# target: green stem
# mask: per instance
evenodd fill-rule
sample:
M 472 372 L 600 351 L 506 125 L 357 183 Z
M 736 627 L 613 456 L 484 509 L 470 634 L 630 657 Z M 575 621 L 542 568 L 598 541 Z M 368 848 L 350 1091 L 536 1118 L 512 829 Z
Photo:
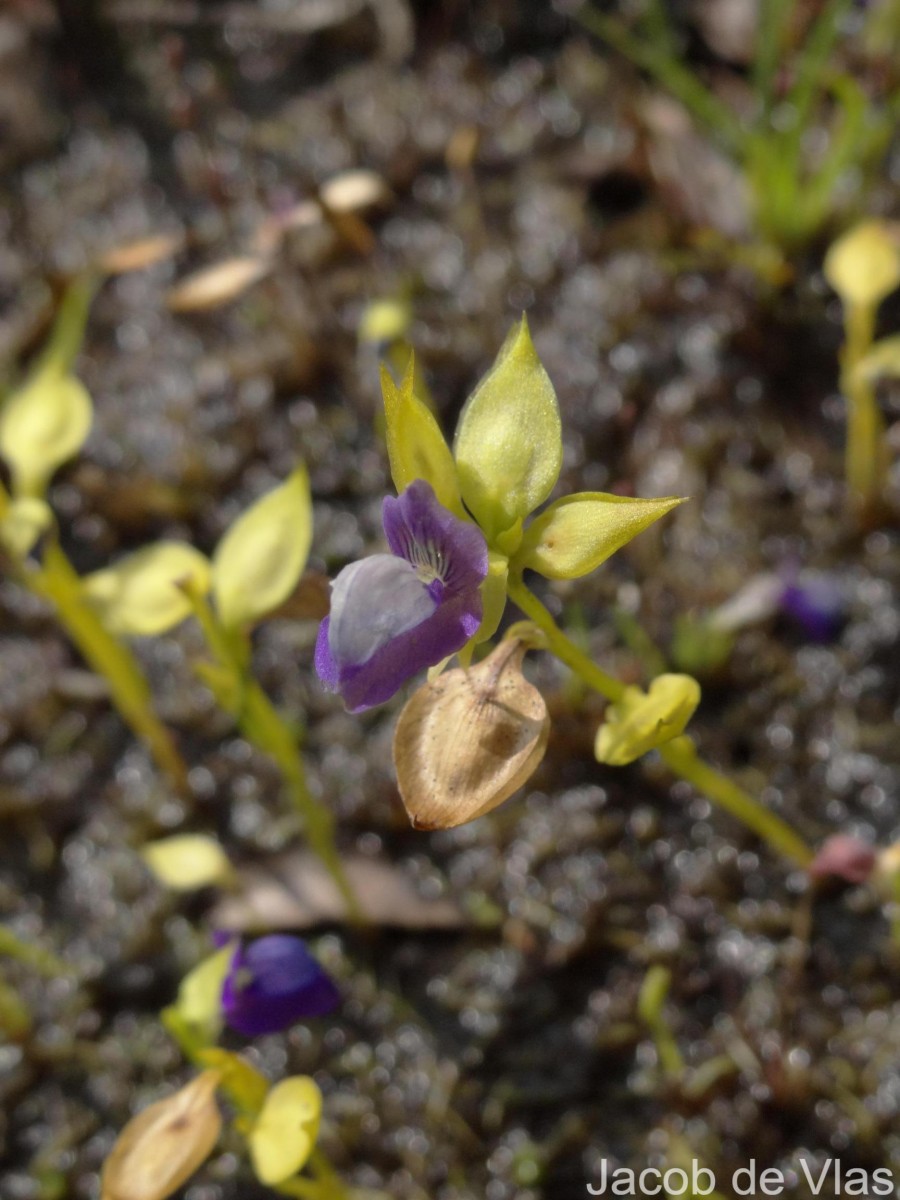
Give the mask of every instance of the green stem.
M 694 116 L 716 135 L 731 154 L 738 158 L 742 157 L 747 135 L 740 122 L 731 109 L 697 79 L 696 75 L 676 57 L 665 43 L 651 43 L 633 34 L 623 22 L 595 10 L 588 4 L 573 14 L 573 18 L 588 31 L 607 43 L 637 66 L 652 75 L 692 112 Z
M 310 1167 L 322 1191 L 323 1200 L 349 1200 L 349 1192 L 344 1182 L 335 1170 L 322 1150 L 317 1145 L 312 1151 L 309 1162 Z
M 74 974 L 74 969 L 51 952 L 19 938 L 8 926 L 0 924 L 0 955 L 12 958 L 25 964 L 47 978 L 69 977 Z
M 217 691 L 217 700 L 233 717 L 248 740 L 275 761 L 285 782 L 292 804 L 303 821 L 309 844 L 329 871 L 346 905 L 350 919 L 359 924 L 365 923 L 365 916 L 347 877 L 336 846 L 334 816 L 310 793 L 303 762 L 294 732 L 280 715 L 262 688 L 248 672 L 249 652 L 245 638 L 236 636 L 222 626 L 204 596 L 190 591 L 189 596 L 209 649 L 228 679 L 228 686 Z
M 79 577 L 57 542 L 51 539 L 45 550 L 41 566 L 34 570 L 23 569 L 19 574 L 21 581 L 34 592 L 51 603 L 61 624 L 88 664 L 107 681 L 113 703 L 123 719 L 147 745 L 161 769 L 181 794 L 188 794 L 187 770 L 169 732 L 153 711 L 150 690 L 143 674 L 131 651 L 108 631 L 84 597 Z
M 855 369 L 873 345 L 876 312 L 873 305 L 847 305 L 845 312 L 845 341 L 841 356 L 841 382 L 847 401 L 846 479 L 851 496 L 863 513 L 871 515 L 878 509 L 887 465 L 884 421 L 878 406 L 874 385 Z
M 792 828 L 732 781 L 697 756 L 689 739 L 682 737 L 660 747 L 659 754 L 673 773 L 684 779 L 721 808 L 745 824 L 778 851 L 802 867 L 812 862 L 813 852 Z M 601 669 L 563 633 L 548 610 L 518 578 L 509 580 L 509 597 L 545 634 L 550 651 L 577 674 L 587 685 L 615 703 L 624 695 L 625 685 Z
M 814 854 L 800 836 L 785 822 L 767 809 L 725 775 L 711 766 L 699 757 L 690 738 L 678 738 L 660 747 L 658 753 L 673 772 L 690 783 L 699 791 L 770 844 L 773 848 L 802 867 L 808 866 L 813 861 Z
M 302 818 L 310 845 L 328 869 L 346 904 L 350 918 L 357 923 L 364 923 L 364 914 L 346 874 L 336 847 L 334 815 L 312 796 L 308 786 L 305 770 L 294 733 L 282 718 L 258 683 L 251 678 L 246 683 L 243 695 L 243 706 L 237 718 L 242 730 L 251 741 L 275 760 L 287 785 L 289 795 L 295 809 Z

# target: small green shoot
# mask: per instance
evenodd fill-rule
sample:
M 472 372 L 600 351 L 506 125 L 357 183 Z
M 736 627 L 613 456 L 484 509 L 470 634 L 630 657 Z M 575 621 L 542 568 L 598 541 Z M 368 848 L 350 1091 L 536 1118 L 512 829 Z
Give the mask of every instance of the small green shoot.
M 834 221 L 844 206 L 845 180 L 855 172 L 863 180 L 886 149 L 896 121 L 900 96 L 893 94 L 877 105 L 854 78 L 834 65 L 833 53 L 852 0 L 827 0 L 804 29 L 803 8 L 796 0 L 760 0 L 755 54 L 751 68 L 752 114 L 746 119 L 721 99 L 682 58 L 678 37 L 661 0 L 647 0 L 633 25 L 588 3 L 575 18 L 589 31 L 646 72 L 678 99 L 741 168 L 750 193 L 758 236 L 790 254 L 803 247 Z M 826 148 L 813 154 L 808 135 L 824 113 L 831 113 Z M 853 193 L 862 194 L 865 186 L 858 182 Z

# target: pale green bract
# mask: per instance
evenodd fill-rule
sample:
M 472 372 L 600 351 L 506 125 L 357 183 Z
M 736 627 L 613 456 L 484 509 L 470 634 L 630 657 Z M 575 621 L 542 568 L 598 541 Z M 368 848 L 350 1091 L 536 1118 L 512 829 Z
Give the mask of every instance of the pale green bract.
M 590 573 L 638 534 L 682 502 L 682 498 L 639 499 L 610 494 L 585 492 L 565 496 L 552 505 L 529 525 L 513 563 L 517 569 L 530 568 L 552 579 L 572 579 Z
M 268 492 L 237 519 L 222 538 L 213 556 L 212 571 L 212 590 L 219 619 L 227 629 L 250 625 L 275 609 L 287 599 L 299 580 L 307 561 L 312 539 L 312 504 L 307 471 L 299 465 L 285 482 Z
M 561 422 L 554 388 L 534 348 L 525 317 L 510 334 L 492 367 L 466 403 L 457 426 L 454 451 L 463 501 L 484 531 L 490 545 L 508 554 L 515 551 L 523 520 L 548 497 L 559 476 L 562 460 Z
M 77 378 L 62 371 L 55 362 L 49 361 L 6 400 L 0 409 L 0 454 L 10 468 L 15 496 L 42 498 L 52 475 L 62 464 L 79 452 L 88 434 L 93 420 L 93 410 L 90 396 Z
M 125 636 L 146 636 L 164 633 L 189 616 L 193 608 L 185 590 L 185 584 L 202 595 L 209 589 L 210 565 L 205 556 L 188 544 L 175 541 L 164 541 L 149 546 L 124 557 L 113 565 L 88 575 L 82 581 L 84 594 L 111 632 Z

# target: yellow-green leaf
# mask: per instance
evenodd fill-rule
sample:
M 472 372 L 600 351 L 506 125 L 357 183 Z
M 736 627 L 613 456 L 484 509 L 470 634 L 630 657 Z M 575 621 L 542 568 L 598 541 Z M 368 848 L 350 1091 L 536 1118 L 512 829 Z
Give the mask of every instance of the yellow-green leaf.
M 567 496 L 557 501 L 533 521 L 527 529 L 514 561 L 516 569 L 531 568 L 550 578 L 569 579 L 580 577 L 592 571 L 638 534 L 682 502 L 683 498 L 640 499 L 596 492 L 585 492 Z
M 867 219 L 856 225 L 832 244 L 825 258 L 824 271 L 827 280 L 846 306 L 875 307 L 900 284 L 900 226 L 883 220 Z
M 516 547 L 497 544 L 497 537 L 509 530 L 546 499 L 557 480 L 562 460 L 561 422 L 554 388 L 535 351 L 524 316 L 519 326 L 512 331 L 493 366 L 466 403 L 457 426 L 454 450 L 463 500 L 494 545 L 510 554 Z
M 173 1009 L 176 1016 L 198 1044 L 210 1045 L 216 1041 L 223 1027 L 221 998 L 223 985 L 234 954 L 234 945 L 228 945 L 204 959 L 182 979 Z
M 271 1089 L 260 1114 L 248 1137 L 250 1152 L 255 1173 L 263 1184 L 272 1186 L 282 1183 L 302 1169 L 314 1148 L 318 1134 L 322 1103 L 321 1093 L 313 1080 L 305 1076 L 296 1076 L 284 1080 Z
M 11 470 L 16 495 L 41 498 L 55 470 L 80 450 L 90 430 L 93 414 L 90 396 L 77 378 L 61 371 L 53 359 L 49 361 L 8 398 L 0 410 L 0 454 Z
M 101 1176 L 101 1200 L 164 1200 L 178 1190 L 208 1157 L 218 1139 L 222 1122 L 214 1094 L 221 1076 L 217 1070 L 206 1070 L 177 1092 L 151 1105 L 136 1116 L 125 1126 L 104 1165 Z
M 286 481 L 266 494 L 237 519 L 221 540 L 214 554 L 212 586 L 219 618 L 228 629 L 251 624 L 276 608 L 290 595 L 299 580 L 307 560 L 312 538 L 312 504 L 307 473 L 303 466 L 298 466 Z
M 232 877 L 232 868 L 220 844 L 211 837 L 199 834 L 178 834 L 145 844 L 141 851 L 143 859 L 159 880 L 167 886 L 176 890 L 192 890 L 203 887 L 227 882 Z
M 615 766 L 625 765 L 680 735 L 699 703 L 701 694 L 699 685 L 690 675 L 664 674 L 653 680 L 647 693 L 636 687 L 627 687 L 622 699 L 607 710 L 605 723 L 599 729 L 595 744 L 595 755 L 600 762 Z
M 164 541 L 146 547 L 123 558 L 113 565 L 85 576 L 82 582 L 85 595 L 110 631 L 125 636 L 157 635 L 172 628 L 190 615 L 193 608 L 182 586 L 188 581 L 200 595 L 208 591 L 210 583 L 210 564 L 202 554 L 185 542 Z
M 27 557 L 40 538 L 53 525 L 53 513 L 44 500 L 27 497 L 12 500 L 0 518 L 0 545 L 15 559 L 21 560 Z
M 399 494 L 418 478 L 430 483 L 440 503 L 460 517 L 464 515 L 453 457 L 433 414 L 415 393 L 415 359 L 411 353 L 403 379 L 398 389 L 386 367 L 382 366 L 381 379 L 386 419 L 386 439 L 392 478 Z

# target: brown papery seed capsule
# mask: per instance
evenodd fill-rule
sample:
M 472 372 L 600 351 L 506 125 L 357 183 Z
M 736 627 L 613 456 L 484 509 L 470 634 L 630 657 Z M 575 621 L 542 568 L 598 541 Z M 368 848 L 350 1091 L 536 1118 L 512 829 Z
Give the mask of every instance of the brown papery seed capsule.
M 216 1070 L 206 1070 L 177 1092 L 151 1105 L 139 1113 L 125 1126 L 104 1165 L 101 1177 L 101 1200 L 166 1200 L 198 1169 L 210 1154 L 219 1136 L 222 1122 L 214 1094 L 222 1074 Z
M 539 691 L 525 679 L 521 668 L 527 644 L 515 638 L 502 642 L 484 661 L 472 668 L 450 670 L 417 690 L 402 710 L 395 733 L 393 750 L 399 790 L 414 828 L 441 829 L 461 825 L 491 811 L 509 797 L 531 777 L 545 754 L 550 724 L 545 702 Z

